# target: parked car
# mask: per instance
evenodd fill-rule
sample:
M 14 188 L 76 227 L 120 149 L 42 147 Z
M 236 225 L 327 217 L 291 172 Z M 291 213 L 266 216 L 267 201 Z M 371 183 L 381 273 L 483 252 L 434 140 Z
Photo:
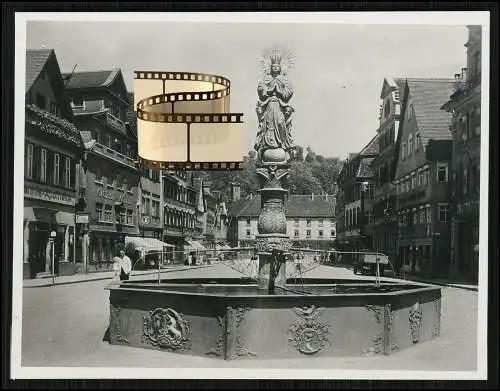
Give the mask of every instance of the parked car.
M 375 276 L 377 269 L 377 260 L 378 262 L 380 275 L 384 275 L 384 270 L 389 267 L 389 257 L 383 253 L 377 252 L 373 250 L 360 250 L 363 252 L 359 256 L 358 261 L 354 263 L 353 270 L 355 274 L 367 275 L 371 275 Z

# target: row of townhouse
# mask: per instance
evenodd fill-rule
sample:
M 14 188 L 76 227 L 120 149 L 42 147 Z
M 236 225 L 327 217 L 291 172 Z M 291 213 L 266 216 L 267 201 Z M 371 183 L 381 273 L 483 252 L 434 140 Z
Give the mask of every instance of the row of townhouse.
M 390 256 L 396 268 L 434 276 L 450 276 L 477 279 L 478 268 L 479 230 L 480 91 L 481 27 L 469 26 L 469 38 L 467 44 L 467 67 L 450 79 L 424 78 L 385 78 L 382 85 L 379 124 L 376 135 L 362 151 L 349 157 L 340 173 L 336 214 L 338 225 L 338 246 L 347 251 L 367 249 L 383 252 Z
M 312 194 L 308 195 L 290 195 L 285 198 L 285 213 L 287 220 L 287 233 L 295 248 L 326 249 L 332 248 L 337 234 L 337 228 L 334 214 L 335 208 L 335 196 L 326 194 L 322 195 Z M 261 196 L 252 194 L 241 196 L 240 184 L 232 183 L 231 202 L 228 213 L 227 234 L 227 241 L 231 246 L 244 247 L 255 246 L 258 233 L 258 222 L 261 210 Z
M 215 229 L 224 225 L 225 208 L 188 173 L 184 172 L 156 172 L 141 169 L 137 164 L 137 128 L 132 95 L 128 92 L 120 68 L 107 71 L 62 73 L 54 51 L 49 49 L 26 51 L 26 106 L 25 129 L 23 260 L 24 276 L 32 278 L 49 274 L 65 275 L 91 270 L 90 265 L 96 265 L 96 269 L 110 268 L 112 259 L 129 238 L 145 250 L 166 246 L 177 251 L 177 259 L 184 258 L 183 251 L 203 249 L 202 240 L 209 246 Z M 208 231 L 204 225 L 208 222 L 213 223 Z M 218 223 L 213 221 L 216 214 Z

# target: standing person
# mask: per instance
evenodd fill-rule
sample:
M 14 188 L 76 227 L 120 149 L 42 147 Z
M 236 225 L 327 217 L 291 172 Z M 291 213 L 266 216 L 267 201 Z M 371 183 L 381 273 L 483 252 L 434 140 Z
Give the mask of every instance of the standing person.
M 125 280 L 129 280 L 129 278 L 132 268 L 132 264 L 130 258 L 125 254 L 124 250 L 120 250 L 120 260 L 121 258 L 120 265 L 121 270 L 120 273 L 120 279 L 121 281 Z
M 193 257 L 191 252 L 190 254 L 189 252 L 187 260 L 187 265 L 192 265 L 192 261 Z

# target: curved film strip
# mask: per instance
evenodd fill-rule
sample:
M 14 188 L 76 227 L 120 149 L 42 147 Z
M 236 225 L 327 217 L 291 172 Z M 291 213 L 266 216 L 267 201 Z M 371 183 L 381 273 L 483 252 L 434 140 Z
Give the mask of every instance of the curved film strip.
M 139 163 L 153 169 L 175 170 L 179 169 L 196 170 L 231 170 L 240 169 L 244 152 L 244 143 L 242 113 L 229 113 L 230 91 L 230 80 L 220 76 L 200 73 L 138 71 L 134 72 L 134 107 L 137 114 Z

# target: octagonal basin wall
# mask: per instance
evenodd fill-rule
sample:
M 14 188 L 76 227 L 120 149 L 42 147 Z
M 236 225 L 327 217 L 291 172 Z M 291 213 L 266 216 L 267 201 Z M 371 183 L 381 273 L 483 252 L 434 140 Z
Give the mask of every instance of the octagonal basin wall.
M 191 355 L 213 357 L 227 360 L 249 358 L 293 358 L 315 356 L 351 356 L 389 354 L 435 338 L 440 335 L 441 288 L 412 284 L 411 289 L 383 293 L 315 294 L 295 294 L 301 286 L 289 286 L 291 293 L 274 295 L 254 294 L 258 286 L 249 283 L 241 285 L 170 284 L 156 285 L 152 282 L 130 282 L 110 286 L 110 324 L 109 329 L 110 343 L 140 348 L 155 349 Z

